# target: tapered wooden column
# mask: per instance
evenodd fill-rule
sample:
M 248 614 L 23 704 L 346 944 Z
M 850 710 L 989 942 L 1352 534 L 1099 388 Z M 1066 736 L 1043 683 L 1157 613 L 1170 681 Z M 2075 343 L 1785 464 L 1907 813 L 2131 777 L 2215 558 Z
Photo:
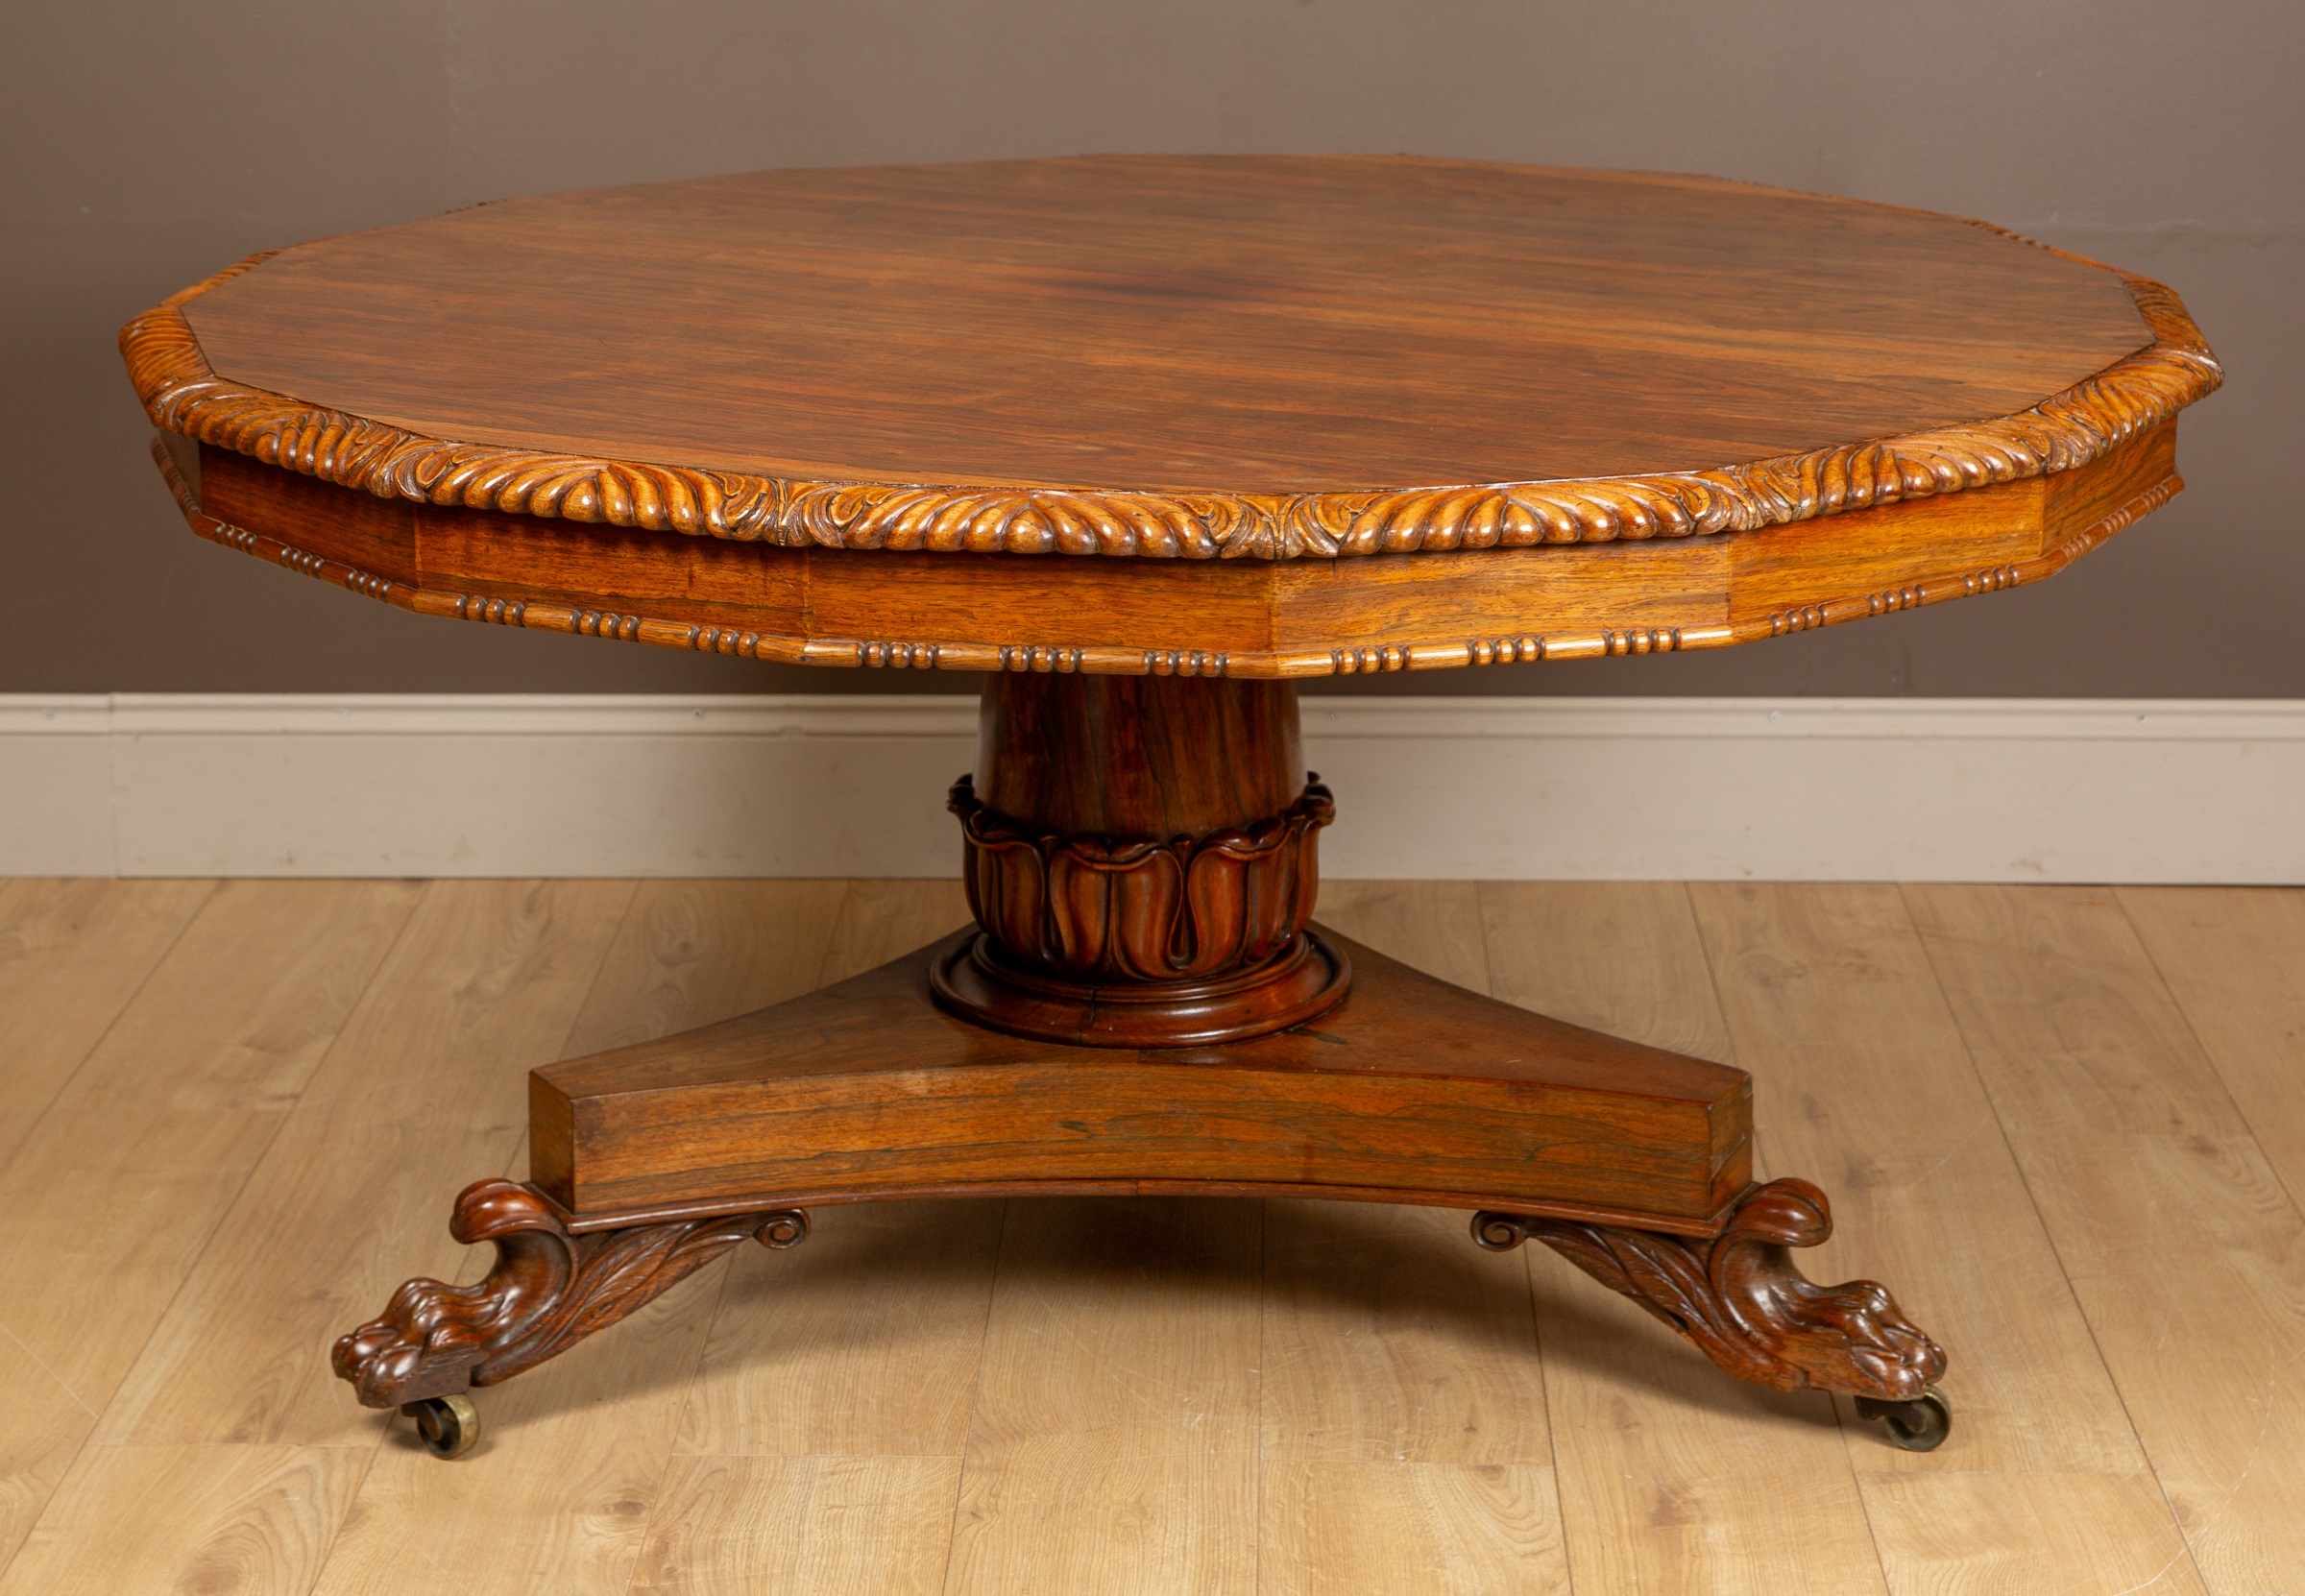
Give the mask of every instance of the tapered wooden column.
M 1307 929 L 1317 891 L 1316 834 L 1334 812 L 1329 793 L 1303 770 L 1294 685 L 1216 679 L 1005 673 L 988 677 L 983 693 L 977 770 L 954 786 L 949 804 L 962 821 L 965 882 L 981 933 L 934 971 L 935 997 L 947 1008 L 1007 1033 L 1093 1045 L 1135 1048 L 1201 1045 L 1263 1034 L 1313 1018 L 1344 998 L 1351 976 L 1344 955 Z

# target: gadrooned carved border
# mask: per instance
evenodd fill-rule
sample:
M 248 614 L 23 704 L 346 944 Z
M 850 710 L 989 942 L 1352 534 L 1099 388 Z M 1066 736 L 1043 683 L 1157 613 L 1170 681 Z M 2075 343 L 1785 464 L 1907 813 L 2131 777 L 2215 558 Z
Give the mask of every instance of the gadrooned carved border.
M 533 451 L 436 438 L 228 380 L 211 369 L 182 308 L 204 292 L 270 257 L 266 251 L 176 295 L 127 324 L 119 340 L 133 380 L 156 426 L 378 496 L 795 546 L 1183 558 L 1295 558 L 1484 549 L 1745 531 L 2070 469 L 2101 457 L 2220 386 L 2222 372 L 2175 293 L 2157 282 L 2122 273 L 2154 343 L 2020 414 L 1699 472 L 1605 478 L 1297 495 L 1172 494 L 1089 488 L 808 481 Z

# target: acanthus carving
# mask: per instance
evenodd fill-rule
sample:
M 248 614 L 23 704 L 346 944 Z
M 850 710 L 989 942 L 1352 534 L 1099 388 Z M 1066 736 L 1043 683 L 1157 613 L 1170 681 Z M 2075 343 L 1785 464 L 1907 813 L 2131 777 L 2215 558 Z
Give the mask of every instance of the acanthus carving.
M 747 1239 L 774 1247 L 794 1246 L 808 1235 L 808 1216 L 798 1209 L 671 1221 L 579 1235 L 571 1234 L 534 1188 L 500 1178 L 471 1185 L 456 1200 L 450 1229 L 460 1244 L 495 1243 L 497 1258 L 481 1283 L 459 1287 L 422 1277 L 401 1284 L 379 1318 L 340 1338 L 332 1351 L 332 1366 L 368 1407 L 395 1407 L 499 1382 L 542 1363 L 638 1309 L 676 1282 Z
M 1752 1190 L 1711 1242 L 1629 1228 L 1492 1212 L 1474 1215 L 1472 1236 L 1483 1248 L 1505 1251 L 1531 1238 L 1541 1242 L 1685 1335 L 1725 1370 L 1740 1378 L 1788 1391 L 1815 1388 L 1882 1400 L 1914 1401 L 1944 1373 L 1945 1353 L 1904 1316 L 1882 1286 L 1863 1280 L 1824 1288 L 1802 1277 L 1787 1249 L 1820 1245 L 1832 1234 L 1831 1213 L 1822 1192 L 1806 1181 L 1781 1178 Z
M 2061 471 L 2097 459 L 2218 387 L 2222 373 L 2175 295 L 2159 283 L 2123 274 L 2154 343 L 2020 414 L 1705 471 L 1625 477 L 1310 494 L 1173 494 L 1100 488 L 818 482 L 524 450 L 440 439 L 230 381 L 211 369 L 182 307 L 210 287 L 262 263 L 268 251 L 173 297 L 124 327 L 120 343 L 137 391 L 157 426 L 353 489 L 432 503 L 799 546 L 1169 558 L 1321 558 L 1667 538 L 1742 531 Z
M 963 823 L 965 883 L 973 914 L 1004 956 L 1019 965 L 1069 979 L 1168 982 L 1205 979 L 1264 963 L 1285 951 L 1310 921 L 1317 890 L 1316 832 L 1333 819 L 1333 795 L 1315 776 L 1289 810 L 1248 827 L 1165 839 L 1051 834 L 1017 823 L 983 808 L 974 795 L 972 777 L 962 776 L 951 789 L 947 805 Z

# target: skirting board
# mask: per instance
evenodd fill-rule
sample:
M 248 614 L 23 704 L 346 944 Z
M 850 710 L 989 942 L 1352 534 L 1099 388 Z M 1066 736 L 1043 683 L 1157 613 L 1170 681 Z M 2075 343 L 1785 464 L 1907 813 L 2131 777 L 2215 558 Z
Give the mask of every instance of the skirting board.
M 1321 842 L 1323 873 L 1339 879 L 1683 879 L 2305 883 L 2305 702 L 1305 697 L 1307 758 L 1338 793 L 1340 820 Z M 942 794 L 974 757 L 974 698 L 948 696 L 643 697 L 170 695 L 0 696 L 0 875 L 844 877 L 956 875 L 959 848 Z

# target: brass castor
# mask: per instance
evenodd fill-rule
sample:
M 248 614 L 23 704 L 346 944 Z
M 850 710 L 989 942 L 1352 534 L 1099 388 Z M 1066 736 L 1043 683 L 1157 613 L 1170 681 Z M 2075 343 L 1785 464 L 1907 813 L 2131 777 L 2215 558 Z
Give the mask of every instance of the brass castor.
M 1918 1452 L 1933 1451 L 1948 1438 L 1952 1419 L 1950 1402 L 1932 1386 L 1918 1398 L 1910 1401 L 1882 1400 L 1859 1396 L 1854 1399 L 1857 1413 L 1863 1419 L 1882 1421 L 1890 1443 L 1902 1449 Z
M 467 1395 L 455 1394 L 405 1404 L 400 1412 L 414 1420 L 421 1442 L 429 1453 L 440 1459 L 454 1459 L 469 1451 L 479 1439 L 481 1427 L 476 1408 Z

